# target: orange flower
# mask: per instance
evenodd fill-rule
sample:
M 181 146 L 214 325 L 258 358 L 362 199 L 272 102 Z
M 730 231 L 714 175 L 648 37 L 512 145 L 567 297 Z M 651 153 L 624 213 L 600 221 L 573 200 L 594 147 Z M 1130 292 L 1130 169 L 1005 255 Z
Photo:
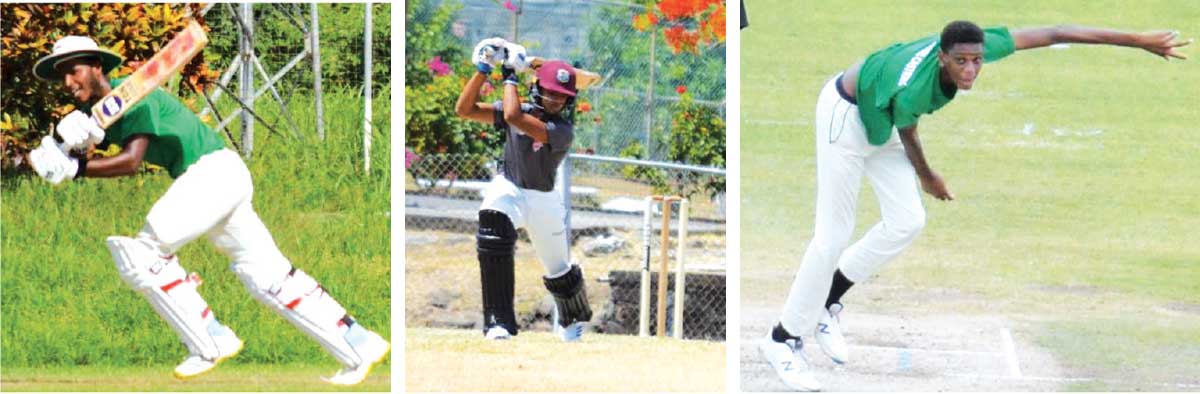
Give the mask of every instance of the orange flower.
M 589 102 L 583 102 L 579 104 L 578 109 L 580 112 L 585 113 L 589 112 L 592 108 Z

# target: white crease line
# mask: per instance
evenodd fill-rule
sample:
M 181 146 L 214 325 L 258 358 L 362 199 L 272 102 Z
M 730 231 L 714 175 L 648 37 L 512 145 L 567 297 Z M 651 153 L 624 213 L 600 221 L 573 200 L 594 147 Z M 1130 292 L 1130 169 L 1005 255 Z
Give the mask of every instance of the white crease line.
M 796 126 L 802 126 L 808 124 L 804 121 L 796 120 L 768 120 L 748 119 L 743 122 L 748 124 L 769 125 L 773 125 Z
M 859 345 L 851 345 L 851 347 L 866 349 L 898 351 L 923 352 L 928 353 L 949 354 L 972 355 L 1005 356 L 1005 353 L 980 351 L 958 350 L 948 350 L 926 349 L 895 347 L 881 346 Z
M 1094 381 L 1113 384 L 1132 384 L 1131 381 L 1104 379 L 1089 377 L 1072 378 L 1066 377 L 1022 376 L 1018 377 L 1003 375 L 985 374 L 959 373 L 947 372 L 946 376 L 980 379 L 1004 379 L 1034 381 L 1067 382 L 1089 382 Z M 1174 388 L 1189 389 L 1195 389 L 1200 388 L 1200 384 L 1180 383 L 1157 383 L 1157 385 Z
M 1014 342 L 1009 329 L 1005 327 L 1006 328 L 1002 328 L 1001 334 L 1007 360 L 1009 373 L 1013 377 L 1020 378 L 1022 375 L 1019 365 Z
M 990 379 L 1008 379 L 1019 380 L 1040 381 L 1063 382 L 1079 382 L 1094 381 L 1098 379 L 1085 377 L 1083 378 L 1047 377 L 1031 376 L 1019 376 L 1003 375 L 987 374 L 965 373 L 957 373 L 949 372 L 944 375 L 977 379 L 983 378 Z

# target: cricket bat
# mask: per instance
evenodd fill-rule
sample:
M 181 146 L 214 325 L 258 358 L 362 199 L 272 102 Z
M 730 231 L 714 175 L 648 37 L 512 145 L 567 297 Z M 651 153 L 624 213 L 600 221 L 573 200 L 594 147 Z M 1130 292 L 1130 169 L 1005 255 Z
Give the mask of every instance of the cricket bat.
M 178 34 L 160 51 L 140 67 L 119 86 L 113 90 L 92 107 L 92 116 L 101 128 L 106 129 L 122 117 L 126 111 L 163 83 L 172 75 L 180 70 L 208 43 L 208 39 L 202 27 L 193 19 L 188 24 L 183 31 Z
M 583 90 L 602 81 L 602 76 L 594 72 L 581 69 L 576 69 L 576 90 Z M 530 67 L 535 70 L 539 68 L 546 60 L 546 59 L 538 57 L 530 57 Z

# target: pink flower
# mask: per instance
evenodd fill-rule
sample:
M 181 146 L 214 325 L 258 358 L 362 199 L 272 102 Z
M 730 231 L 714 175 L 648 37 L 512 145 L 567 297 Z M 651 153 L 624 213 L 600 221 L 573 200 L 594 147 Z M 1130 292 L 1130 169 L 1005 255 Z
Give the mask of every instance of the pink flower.
M 406 169 L 410 168 L 413 162 L 419 160 L 419 156 L 406 147 L 405 150 L 405 167 Z
M 448 75 L 451 71 L 450 66 L 446 63 L 442 61 L 440 56 L 436 56 L 427 62 L 427 65 L 432 72 L 433 72 L 435 76 L 443 76 Z
M 495 89 L 493 85 L 489 82 L 485 81 L 482 88 L 481 92 L 481 96 L 486 96 L 492 93 Z
M 506 0 L 504 4 L 503 3 L 503 7 L 515 13 L 518 11 L 517 7 L 513 4 L 511 0 Z

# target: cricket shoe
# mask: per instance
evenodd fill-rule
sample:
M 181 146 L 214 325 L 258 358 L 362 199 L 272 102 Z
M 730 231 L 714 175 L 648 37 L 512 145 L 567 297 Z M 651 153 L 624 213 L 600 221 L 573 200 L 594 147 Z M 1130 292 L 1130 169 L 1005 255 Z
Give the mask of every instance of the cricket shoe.
M 564 327 L 559 324 L 559 312 L 556 304 L 551 319 L 551 323 L 554 333 L 560 337 L 563 342 L 577 342 L 581 340 L 585 327 L 585 322 L 581 321 L 576 321 Z
M 362 361 L 357 366 L 344 368 L 329 378 L 322 378 L 325 382 L 337 385 L 347 386 L 360 384 L 365 379 L 375 365 L 383 361 L 390 349 L 390 343 L 374 332 L 366 331 L 357 343 L 351 342 L 352 347 L 359 355 Z
M 816 339 L 824 353 L 832 359 L 835 363 L 844 364 L 848 359 L 848 351 L 845 339 L 840 326 L 840 320 L 839 315 L 843 308 L 842 304 L 838 303 L 834 303 L 826 310 L 822 310 L 818 324 L 814 334 Z
M 760 352 L 772 367 L 783 382 L 792 389 L 800 391 L 819 391 L 821 387 L 814 374 L 803 351 L 803 342 L 801 338 L 797 337 L 790 338 L 783 342 L 774 341 L 769 330 L 766 337 L 760 340 L 759 345 Z
M 511 335 L 509 331 L 501 325 L 496 325 L 487 329 L 485 333 L 485 338 L 491 340 L 506 340 L 511 339 Z
M 244 343 L 234 335 L 219 335 L 213 337 L 216 342 L 219 354 L 218 358 L 212 359 L 207 359 L 200 355 L 196 354 L 189 355 L 185 360 L 174 369 L 174 374 L 177 379 L 188 379 L 212 370 L 219 363 L 238 354 L 243 347 Z
M 554 324 L 554 332 L 565 342 L 576 342 L 581 340 L 585 327 L 585 322 L 574 322 L 565 327 L 563 327 L 557 324 Z

